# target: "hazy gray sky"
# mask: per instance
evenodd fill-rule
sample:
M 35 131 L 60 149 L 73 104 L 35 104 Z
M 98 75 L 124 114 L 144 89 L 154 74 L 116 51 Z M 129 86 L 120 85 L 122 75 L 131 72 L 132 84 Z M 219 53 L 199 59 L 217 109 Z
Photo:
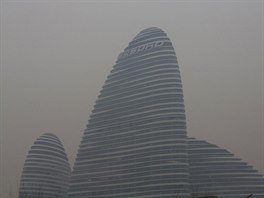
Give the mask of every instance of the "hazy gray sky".
M 15 191 L 19 184 L 20 176 L 26 156 L 35 139 L 43 133 L 48 132 L 56 134 L 62 141 L 71 164 L 73 165 L 81 137 L 86 126 L 89 116 L 100 90 L 119 54 L 137 33 L 143 29 L 152 26 L 160 27 L 166 32 L 172 41 L 178 58 L 183 82 L 187 120 L 188 135 L 206 140 L 230 151 L 259 170 L 264 172 L 263 99 L 263 0 L 227 1 L 98 1 L 23 1 L 2 1 L 1 8 L 2 59 L 1 72 L 1 157 L 1 197 L 6 198 L 9 191 Z

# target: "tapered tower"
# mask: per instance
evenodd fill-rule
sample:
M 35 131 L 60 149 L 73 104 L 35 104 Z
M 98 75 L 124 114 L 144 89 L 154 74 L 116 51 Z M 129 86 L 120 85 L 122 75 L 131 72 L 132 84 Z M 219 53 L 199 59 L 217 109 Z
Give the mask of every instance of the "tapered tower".
M 180 73 L 175 53 L 171 42 L 165 33 L 160 28 L 149 28 L 142 31 L 131 41 L 126 49 L 119 56 L 101 91 L 82 139 L 73 171 L 69 197 L 105 197 L 109 198 L 126 197 L 171 197 L 177 195 L 184 197 L 190 195 L 186 132 L 186 124 Z
M 188 138 L 186 132 L 186 123 L 181 78 L 177 59 L 171 42 L 165 33 L 160 28 L 149 28 L 140 32 L 129 44 L 119 56 L 101 91 L 81 141 L 73 171 L 70 185 L 69 198 L 188 198 L 209 195 L 213 195 L 222 198 L 242 198 L 252 193 L 257 198 L 264 197 L 264 178 L 250 166 L 240 160 L 227 151 L 209 143 L 192 138 Z

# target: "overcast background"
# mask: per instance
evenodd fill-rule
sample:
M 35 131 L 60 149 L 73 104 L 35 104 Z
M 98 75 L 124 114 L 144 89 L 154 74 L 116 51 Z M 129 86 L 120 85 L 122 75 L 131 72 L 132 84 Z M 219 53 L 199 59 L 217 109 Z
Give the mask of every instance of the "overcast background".
M 56 134 L 62 141 L 72 167 L 76 155 L 80 140 L 100 90 L 119 54 L 139 31 L 145 28 L 153 26 L 160 27 L 167 33 L 173 44 L 178 58 L 183 82 L 187 120 L 188 135 L 206 140 L 230 151 L 264 173 L 263 96 L 263 1 L 159 1 L 66 1 L 2 1 L 1 8 L 1 33 L 2 37 L 1 72 L 1 197 L 5 198 L 9 197 L 9 193 L 17 191 L 21 173 L 26 156 L 35 139 L 43 133 L 48 132 Z

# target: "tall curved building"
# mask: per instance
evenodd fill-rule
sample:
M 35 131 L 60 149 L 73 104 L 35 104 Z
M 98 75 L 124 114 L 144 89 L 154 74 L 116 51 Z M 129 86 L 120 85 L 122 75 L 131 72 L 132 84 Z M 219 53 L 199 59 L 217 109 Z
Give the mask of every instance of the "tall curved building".
M 29 152 L 25 161 L 20 183 L 19 198 L 65 198 L 67 194 L 71 172 L 67 157 L 64 150 L 63 146 L 60 140 L 53 134 L 49 133 L 45 133 L 38 138 L 34 143 Z
M 80 145 L 72 174 L 69 193 L 69 198 L 171 198 L 179 197 L 188 198 L 194 195 L 194 189 L 198 189 L 197 195 L 207 195 L 209 190 L 196 187 L 203 184 L 211 183 L 212 180 L 205 179 L 207 183 L 203 181 L 199 171 L 200 167 L 214 169 L 213 163 L 200 165 L 196 160 L 202 160 L 205 156 L 196 153 L 195 141 L 187 137 L 186 130 L 186 124 L 182 86 L 178 62 L 171 42 L 165 33 L 160 28 L 149 28 L 140 32 L 129 44 L 119 56 L 98 97 Z M 236 197 L 242 193 L 227 193 L 227 197 Z M 216 189 L 223 184 L 215 182 Z M 226 185 L 225 192 L 221 192 L 223 196 L 229 189 Z M 201 147 L 208 148 L 205 142 Z M 264 195 L 264 189 L 258 193 Z M 260 184 L 264 187 L 263 179 Z M 222 174 L 221 170 L 216 174 Z
M 105 197 L 109 198 L 126 197 L 151 197 L 172 196 L 178 193 L 189 195 L 187 143 L 186 138 L 186 125 L 180 74 L 175 53 L 170 41 L 164 32 L 156 28 L 151 28 L 140 32 L 120 55 L 105 83 L 96 103 L 82 140 L 73 171 L 69 197 Z

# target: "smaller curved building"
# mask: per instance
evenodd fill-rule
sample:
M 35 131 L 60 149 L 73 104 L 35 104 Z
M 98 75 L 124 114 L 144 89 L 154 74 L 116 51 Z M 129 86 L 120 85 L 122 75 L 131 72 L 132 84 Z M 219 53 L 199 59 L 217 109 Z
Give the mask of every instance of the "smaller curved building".
M 63 198 L 67 196 L 68 187 L 71 173 L 71 171 L 65 151 L 61 142 L 58 137 L 50 133 L 46 133 L 37 138 L 30 150 L 25 161 L 20 183 L 19 198 Z
M 216 195 L 220 198 L 242 198 L 252 194 L 254 198 L 264 198 L 264 178 L 258 171 L 253 169 L 253 167 L 244 162 L 240 159 L 235 157 L 232 153 L 213 144 L 211 144 L 205 141 L 192 138 L 188 138 L 189 146 L 188 155 L 189 153 L 189 167 L 191 190 L 191 194 L 195 197 L 210 195 Z

